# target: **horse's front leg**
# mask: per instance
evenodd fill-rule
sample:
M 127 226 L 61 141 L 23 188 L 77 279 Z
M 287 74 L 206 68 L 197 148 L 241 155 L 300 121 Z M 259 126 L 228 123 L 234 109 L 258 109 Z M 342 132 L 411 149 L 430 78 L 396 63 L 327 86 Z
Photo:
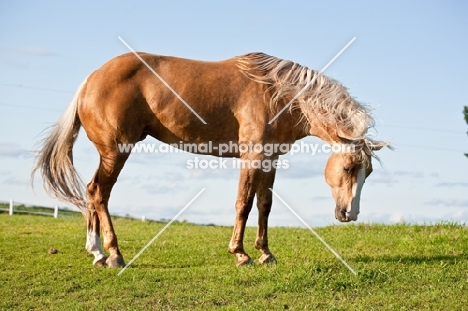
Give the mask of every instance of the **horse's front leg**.
M 253 262 L 249 256 L 244 250 L 243 241 L 244 233 L 247 220 L 252 207 L 253 201 L 258 183 L 261 176 L 261 169 L 254 168 L 256 159 L 255 155 L 244 155 L 242 158 L 242 164 L 240 174 L 236 204 L 236 217 L 232 237 L 228 248 L 229 252 L 235 255 L 237 259 L 237 266 L 240 266 L 253 263 Z
M 269 263 L 276 263 L 276 260 L 274 256 L 270 251 L 268 245 L 268 218 L 271 210 L 272 202 L 272 191 L 270 190 L 273 186 L 276 170 L 272 165 L 270 172 L 262 172 L 262 177 L 258 185 L 256 193 L 257 198 L 258 218 L 258 225 L 257 234 L 254 247 L 262 253 L 259 259 L 260 264 Z M 269 160 L 271 161 L 275 160 L 279 157 Z

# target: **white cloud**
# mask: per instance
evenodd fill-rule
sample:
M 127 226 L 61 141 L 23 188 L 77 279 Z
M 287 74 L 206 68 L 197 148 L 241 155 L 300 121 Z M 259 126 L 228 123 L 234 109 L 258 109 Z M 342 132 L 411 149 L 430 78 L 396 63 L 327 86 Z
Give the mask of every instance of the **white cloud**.
M 32 157 L 33 153 L 30 151 L 21 147 L 17 144 L 16 143 L 4 142 L 0 142 L 0 156 L 17 158 L 22 157 Z
M 9 52 L 15 54 L 25 55 L 32 56 L 36 56 L 45 57 L 57 55 L 56 53 L 39 46 L 24 46 L 20 47 L 11 47 L 6 50 Z
M 454 199 L 449 200 L 447 199 L 432 199 L 423 203 L 426 205 L 433 206 L 455 207 L 468 207 L 468 200 Z
M 1 183 L 5 185 L 22 186 L 30 186 L 30 183 L 28 178 L 19 178 L 14 176 L 10 176 L 4 179 L 3 179 Z
M 389 172 L 385 170 L 377 170 L 379 171 L 374 171 L 368 178 L 369 182 L 372 184 L 391 184 L 395 182 L 393 175 Z
M 401 213 L 394 213 L 390 215 L 390 222 L 393 223 L 401 223 L 405 222 L 405 219 L 403 214 Z
M 451 215 L 447 215 L 448 217 L 446 218 L 452 219 L 456 221 L 468 222 L 468 210 L 464 209 L 465 210 L 459 210 L 455 212 Z
M 443 187 L 468 187 L 468 182 L 440 182 L 442 183 L 437 183 L 436 186 Z

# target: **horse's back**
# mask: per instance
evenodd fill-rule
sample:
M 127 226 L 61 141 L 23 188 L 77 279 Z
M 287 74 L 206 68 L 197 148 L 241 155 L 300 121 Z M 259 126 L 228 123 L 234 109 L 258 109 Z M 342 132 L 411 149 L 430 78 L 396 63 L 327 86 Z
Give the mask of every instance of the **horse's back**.
M 167 143 L 176 143 L 180 141 L 201 142 L 208 140 L 218 142 L 230 140 L 237 141 L 240 124 L 246 115 L 258 118 L 265 114 L 264 86 L 249 79 L 238 68 L 235 58 L 214 62 L 202 61 L 145 53 L 138 53 L 145 62 L 140 61 L 132 52 L 115 57 L 91 74 L 81 95 L 81 104 L 79 110 L 80 119 L 91 141 L 99 141 L 103 131 L 107 132 L 110 139 L 117 140 L 126 139 L 130 141 L 141 140 L 148 134 Z M 193 112 L 197 113 L 208 124 L 204 125 Z M 124 132 L 126 137 L 112 137 Z M 184 104 L 177 96 L 183 99 Z

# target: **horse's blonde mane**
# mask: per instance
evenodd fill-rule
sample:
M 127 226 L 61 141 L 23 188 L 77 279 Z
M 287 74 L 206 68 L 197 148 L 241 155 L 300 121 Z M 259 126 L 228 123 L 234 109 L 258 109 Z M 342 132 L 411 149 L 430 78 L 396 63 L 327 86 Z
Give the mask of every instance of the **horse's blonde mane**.
M 366 137 L 369 128 L 373 128 L 375 123 L 368 108 L 360 103 L 348 93 L 347 89 L 340 83 L 316 71 L 307 68 L 291 61 L 285 60 L 262 53 L 251 53 L 237 57 L 237 66 L 245 75 L 256 82 L 271 85 L 269 89 L 274 90 L 270 100 L 271 107 L 275 107 L 281 102 L 286 104 L 307 85 L 306 88 L 290 107 L 290 111 L 300 108 L 304 117 L 310 122 L 312 118 L 329 127 L 336 129 L 337 135 L 344 138 L 351 143 L 359 145 L 366 154 L 375 156 L 371 149 L 387 146 L 385 142 L 374 141 Z

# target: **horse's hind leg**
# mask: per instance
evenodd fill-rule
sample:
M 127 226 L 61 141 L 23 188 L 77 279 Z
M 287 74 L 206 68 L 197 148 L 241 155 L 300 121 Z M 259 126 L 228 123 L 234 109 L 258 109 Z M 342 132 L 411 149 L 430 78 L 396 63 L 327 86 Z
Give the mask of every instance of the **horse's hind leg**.
M 105 265 L 107 257 L 103 252 L 101 245 L 100 236 L 100 225 L 98 216 L 96 211 L 94 208 L 94 204 L 89 204 L 87 208 L 83 213 L 87 222 L 87 231 L 86 248 L 94 257 L 93 264 L 99 266 Z
M 271 210 L 272 202 L 272 191 L 268 188 L 272 188 L 274 182 L 276 169 L 272 168 L 271 172 L 263 172 L 262 178 L 257 188 L 256 194 L 257 200 L 258 214 L 258 225 L 257 234 L 254 247 L 259 250 L 262 254 L 259 260 L 260 264 L 269 263 L 275 263 L 276 261 L 275 257 L 270 251 L 268 245 L 268 218 Z
M 109 256 L 105 262 L 108 267 L 123 267 L 125 264 L 122 256 L 119 250 L 118 245 L 117 238 L 114 231 L 108 208 L 108 202 L 112 188 L 116 181 L 118 176 L 128 157 L 129 153 L 120 153 L 117 147 L 112 148 L 108 146 L 96 145 L 100 154 L 100 164 L 93 178 L 87 187 L 87 194 L 89 215 L 92 215 L 91 222 L 88 219 L 88 226 L 91 224 L 93 233 L 99 233 L 99 225 L 101 226 L 104 243 L 104 248 L 109 252 Z M 103 259 L 97 260 L 99 256 L 100 250 L 99 236 L 91 234 L 89 237 L 94 238 L 94 244 L 89 244 L 95 247 L 98 257 L 95 256 L 95 263 L 102 263 Z M 98 219 L 96 218 L 97 213 Z

